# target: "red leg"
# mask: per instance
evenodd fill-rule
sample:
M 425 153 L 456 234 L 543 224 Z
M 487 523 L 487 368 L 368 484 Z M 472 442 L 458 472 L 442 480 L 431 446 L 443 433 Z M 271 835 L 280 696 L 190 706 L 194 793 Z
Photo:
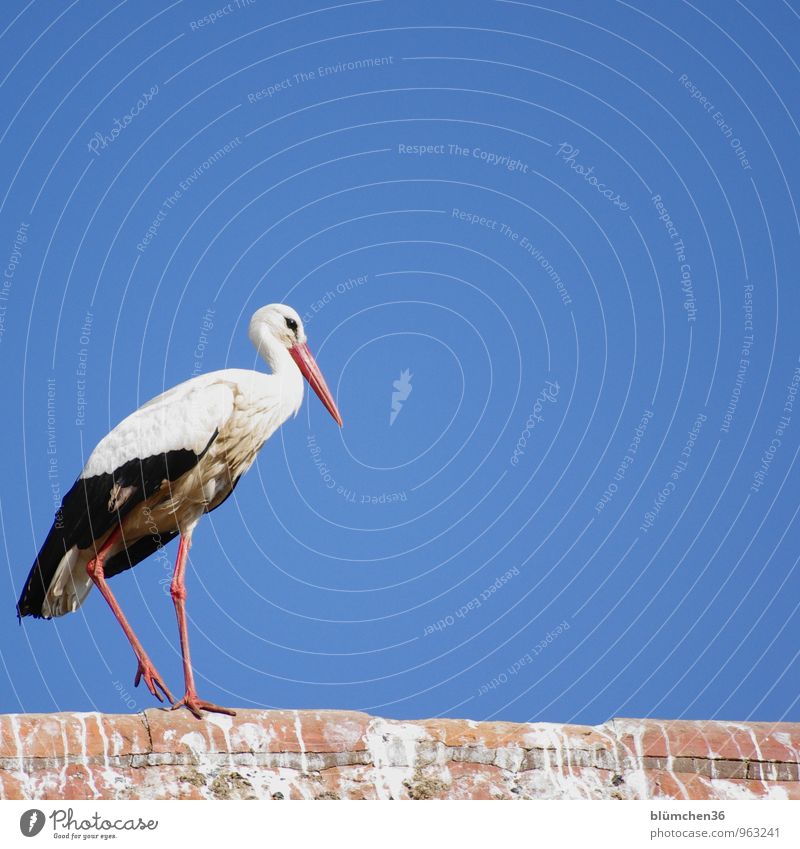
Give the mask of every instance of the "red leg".
M 161 689 L 170 702 L 175 702 L 173 698 L 126 619 L 119 605 L 105 580 L 104 569 L 104 562 L 109 550 L 118 539 L 121 532 L 118 525 L 96 553 L 94 558 L 87 564 L 87 572 L 95 585 L 104 597 L 121 626 L 138 660 L 138 667 L 135 680 L 136 687 L 143 678 L 150 692 L 160 701 L 164 701 L 157 688 Z
M 186 562 L 191 544 L 191 537 L 181 535 L 174 573 L 170 589 L 176 612 L 178 623 L 186 689 L 185 695 L 181 701 L 173 705 L 173 709 L 183 706 L 187 707 L 198 719 L 202 719 L 201 710 L 226 714 L 234 716 L 236 711 L 202 700 L 198 698 L 194 680 L 190 654 L 185 603 L 187 594 L 185 586 L 185 576 Z

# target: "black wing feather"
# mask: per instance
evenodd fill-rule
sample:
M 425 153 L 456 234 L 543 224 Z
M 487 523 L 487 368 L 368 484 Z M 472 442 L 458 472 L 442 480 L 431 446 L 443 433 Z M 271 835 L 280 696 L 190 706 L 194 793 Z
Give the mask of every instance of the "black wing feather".
M 156 551 L 161 549 L 178 536 L 179 532 L 174 531 L 141 538 L 135 543 L 107 560 L 104 569 L 105 576 L 109 578 L 131 568 Z M 208 512 L 221 506 L 231 495 L 240 479 L 241 475 L 235 478 L 225 496 L 217 503 L 206 511 Z
M 109 531 L 115 523 L 120 523 L 133 508 L 156 493 L 165 482 L 172 483 L 195 466 L 219 434 L 216 430 L 202 452 L 198 454 L 189 449 L 176 450 L 126 462 L 113 472 L 78 479 L 64 497 L 48 535 L 30 571 L 17 604 L 17 617 L 27 616 L 42 617 L 42 606 L 59 564 L 65 553 L 74 546 L 83 549 L 89 548 Z M 124 551 L 107 560 L 106 576 L 110 577 L 134 565 L 158 548 L 157 537 L 146 537 L 131 546 L 130 556 Z M 177 535 L 161 534 L 161 545 Z M 124 492 L 124 500 L 115 499 L 115 493 Z
M 116 554 L 105 561 L 104 573 L 106 578 L 110 578 L 133 567 L 153 553 L 165 546 L 178 535 L 178 531 L 173 531 L 142 538 L 132 545 Z

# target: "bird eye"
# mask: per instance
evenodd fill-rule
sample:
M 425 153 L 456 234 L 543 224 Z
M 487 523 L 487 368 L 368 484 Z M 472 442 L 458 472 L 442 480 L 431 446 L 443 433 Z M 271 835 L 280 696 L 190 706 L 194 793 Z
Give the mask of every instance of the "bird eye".
M 285 320 L 286 326 L 295 334 L 297 330 L 297 323 L 294 319 L 287 317 Z

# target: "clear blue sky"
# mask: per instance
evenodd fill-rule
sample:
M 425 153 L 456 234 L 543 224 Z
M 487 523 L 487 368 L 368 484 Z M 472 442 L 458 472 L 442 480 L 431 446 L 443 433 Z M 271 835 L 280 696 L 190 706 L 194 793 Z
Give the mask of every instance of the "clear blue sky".
M 798 3 L 492 2 L 213 3 L 202 2 L 10 3 L 1 19 L 0 361 L 3 370 L 2 585 L 0 711 L 129 710 L 154 705 L 147 691 L 133 690 L 134 658 L 110 612 L 96 592 L 78 613 L 53 622 L 15 621 L 14 601 L 58 505 L 99 437 L 140 403 L 193 374 L 226 367 L 258 367 L 245 327 L 256 307 L 283 300 L 308 317 L 307 334 L 346 421 L 340 432 L 315 397 L 271 439 L 231 499 L 197 528 L 188 579 L 193 654 L 202 698 L 236 706 L 363 709 L 390 716 L 600 722 L 614 715 L 798 721 L 798 451 L 800 447 L 798 300 L 798 73 Z M 166 589 L 176 543 L 111 584 L 172 691 L 183 693 L 175 616 Z

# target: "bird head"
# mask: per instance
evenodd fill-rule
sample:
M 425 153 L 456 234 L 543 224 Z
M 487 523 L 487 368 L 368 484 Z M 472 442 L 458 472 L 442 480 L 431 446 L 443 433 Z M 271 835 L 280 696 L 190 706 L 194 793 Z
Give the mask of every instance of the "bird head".
M 265 330 L 270 336 L 281 343 L 288 349 L 298 343 L 305 343 L 307 340 L 302 321 L 299 315 L 292 307 L 282 304 L 270 304 L 259 309 L 252 315 L 249 331 L 249 335 L 258 348 L 257 337 L 261 337 Z
M 301 318 L 293 308 L 283 304 L 271 304 L 256 311 L 250 321 L 249 336 L 255 346 L 275 369 L 276 364 L 271 354 L 273 346 L 280 346 L 288 351 L 301 373 L 340 427 L 343 423 L 336 404 L 324 378 L 307 344 L 307 339 Z

